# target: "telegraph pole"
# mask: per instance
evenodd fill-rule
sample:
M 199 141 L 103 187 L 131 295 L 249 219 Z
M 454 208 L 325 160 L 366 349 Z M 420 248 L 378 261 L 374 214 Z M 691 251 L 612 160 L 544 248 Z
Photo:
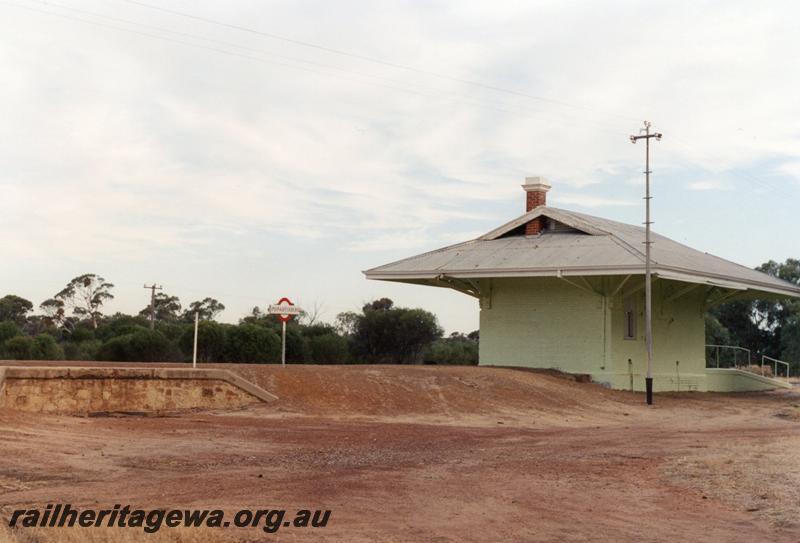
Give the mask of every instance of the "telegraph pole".
M 651 406 L 653 402 L 653 377 L 652 373 L 653 355 L 652 326 L 652 288 L 651 265 L 651 223 L 650 199 L 652 199 L 650 192 L 650 139 L 661 140 L 662 134 L 657 132 L 651 133 L 651 125 L 650 121 L 644 121 L 644 128 L 640 129 L 639 135 L 630 135 L 630 141 L 635 144 L 640 139 L 644 139 L 646 146 L 646 162 L 645 175 L 646 183 L 645 202 L 646 214 L 645 225 L 646 237 L 644 243 L 646 247 L 645 268 L 645 334 L 647 354 L 646 392 L 646 403 Z
M 155 290 L 162 290 L 162 286 L 157 285 L 154 283 L 149 286 L 145 284 L 143 288 L 150 289 L 151 291 L 150 314 L 150 329 L 152 330 L 154 329 L 155 315 Z

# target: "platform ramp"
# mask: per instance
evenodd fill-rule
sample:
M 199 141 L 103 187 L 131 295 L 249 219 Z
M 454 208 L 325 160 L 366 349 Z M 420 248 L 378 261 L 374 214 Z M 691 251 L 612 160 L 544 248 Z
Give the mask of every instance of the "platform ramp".
M 738 392 L 770 390 L 784 388 L 792 388 L 792 384 L 788 380 L 769 377 L 748 371 L 734 368 L 706 368 L 706 382 L 708 391 L 721 392 Z

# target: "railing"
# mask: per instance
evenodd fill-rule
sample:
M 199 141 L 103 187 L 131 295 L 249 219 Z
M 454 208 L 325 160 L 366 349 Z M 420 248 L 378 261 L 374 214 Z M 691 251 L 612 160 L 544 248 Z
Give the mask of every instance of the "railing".
M 779 377 L 778 370 L 778 364 L 785 366 L 785 378 L 789 379 L 789 371 L 790 367 L 789 363 L 764 355 L 762 355 L 762 367 L 765 361 L 769 361 L 773 363 L 774 367 L 773 373 L 775 377 Z
M 727 352 L 733 352 L 733 367 L 739 367 L 739 353 L 742 352 L 747 354 L 746 362 L 749 367 L 752 356 L 751 350 L 738 346 L 722 345 L 706 345 L 706 348 L 714 348 L 716 353 L 715 359 L 717 368 L 721 367 L 720 364 L 720 355 L 722 350 L 729 350 Z
M 706 345 L 706 349 L 713 349 L 710 361 L 707 353 L 706 365 L 709 367 L 723 368 L 728 367 L 738 368 L 743 367 L 752 371 L 751 366 L 758 367 L 758 364 L 752 364 L 753 359 L 751 350 L 742 347 L 729 345 Z M 784 361 L 764 355 L 761 356 L 760 368 L 771 367 L 774 377 L 778 377 L 789 378 L 790 370 L 790 364 Z M 784 375 L 779 375 L 778 368 L 778 364 L 785 368 Z

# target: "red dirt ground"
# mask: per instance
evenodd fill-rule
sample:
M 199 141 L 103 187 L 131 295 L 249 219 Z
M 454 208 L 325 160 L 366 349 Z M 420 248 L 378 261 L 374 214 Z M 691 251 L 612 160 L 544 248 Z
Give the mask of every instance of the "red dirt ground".
M 239 509 L 243 508 L 332 509 L 329 526 L 316 529 L 287 528 L 267 536 L 259 528 L 218 530 L 204 540 L 361 541 L 800 541 L 800 394 L 794 391 L 735 395 L 709 394 L 657 395 L 655 407 L 644 407 L 641 395 L 614 391 L 552 375 L 509 369 L 477 367 L 312 366 L 219 365 L 242 374 L 280 397 L 278 402 L 230 412 L 187 412 L 161 417 L 91 417 L 45 416 L 0 410 L 0 518 L 7 519 L 12 509 L 58 502 L 109 509 L 118 502 L 143 507 Z M 56 530 L 31 537 L 22 530 L 5 533 L 9 541 L 58 540 L 65 534 Z

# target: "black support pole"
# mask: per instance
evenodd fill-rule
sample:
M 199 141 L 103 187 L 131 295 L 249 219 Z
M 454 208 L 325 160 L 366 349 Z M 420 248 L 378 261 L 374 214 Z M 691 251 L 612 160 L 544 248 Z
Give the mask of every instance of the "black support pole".
M 646 402 L 649 406 L 653 404 L 653 377 L 646 377 Z

